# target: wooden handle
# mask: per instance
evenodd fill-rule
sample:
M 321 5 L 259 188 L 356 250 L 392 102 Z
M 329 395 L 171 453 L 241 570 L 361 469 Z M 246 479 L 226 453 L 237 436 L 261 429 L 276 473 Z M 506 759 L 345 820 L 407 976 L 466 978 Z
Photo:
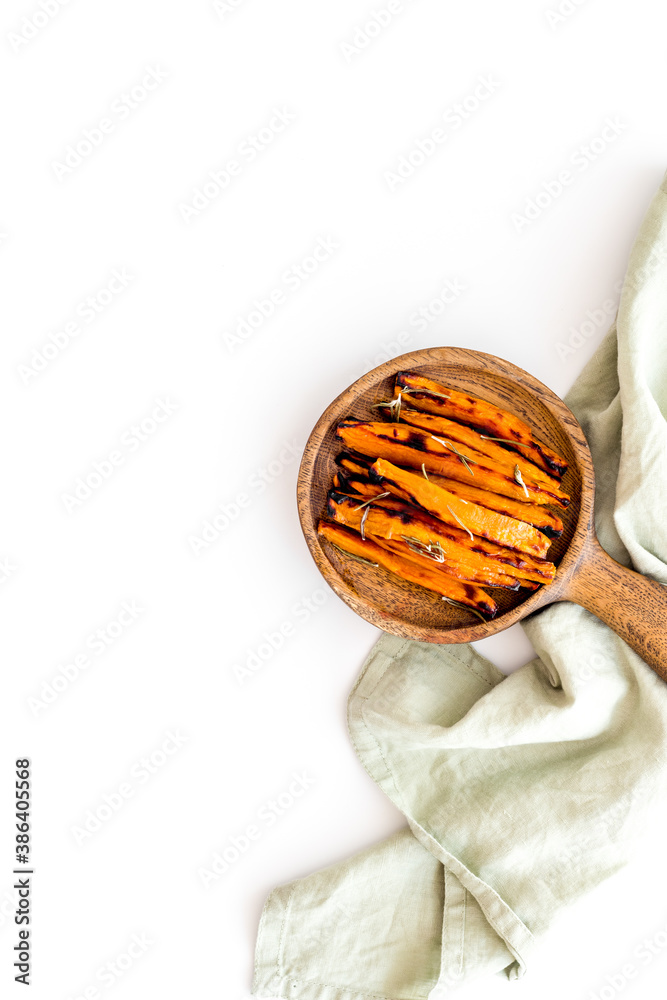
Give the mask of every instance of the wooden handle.
M 561 599 L 571 600 L 592 612 L 628 643 L 663 680 L 667 682 L 667 587 L 656 582 L 619 564 L 606 553 L 593 533 L 589 536 L 576 569 Z

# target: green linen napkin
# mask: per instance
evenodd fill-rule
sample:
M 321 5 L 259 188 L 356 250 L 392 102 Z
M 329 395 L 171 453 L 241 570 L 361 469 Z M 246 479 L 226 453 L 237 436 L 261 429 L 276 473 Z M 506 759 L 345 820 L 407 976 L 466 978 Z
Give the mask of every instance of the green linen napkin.
M 514 979 L 529 967 L 532 949 L 555 915 L 621 867 L 632 856 L 643 832 L 667 802 L 667 686 L 605 625 L 575 604 L 561 603 L 538 612 L 524 624 L 538 657 L 507 678 L 470 646 L 440 646 L 383 636 L 373 649 L 349 698 L 349 732 L 363 766 L 407 818 L 408 828 L 348 860 L 274 890 L 266 902 L 259 929 L 253 990 L 255 996 L 316 1000 L 413 1000 L 443 997 L 475 977 L 504 970 Z M 613 557 L 667 585 L 667 178 L 649 208 L 631 255 L 616 322 L 566 400 L 585 429 L 597 474 L 596 521 L 600 541 Z

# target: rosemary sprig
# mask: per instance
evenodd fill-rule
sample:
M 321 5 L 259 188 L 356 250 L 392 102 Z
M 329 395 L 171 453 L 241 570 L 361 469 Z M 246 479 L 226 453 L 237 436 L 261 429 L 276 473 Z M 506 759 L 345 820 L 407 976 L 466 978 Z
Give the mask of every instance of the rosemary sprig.
M 514 478 L 518 485 L 520 485 L 523 489 L 526 497 L 530 499 L 530 495 L 523 479 L 521 473 L 519 466 L 515 464 L 514 474 Z
M 375 501 L 379 499 L 391 495 L 388 491 L 372 497 L 357 507 L 353 508 L 354 511 L 357 511 L 371 504 Z
M 429 478 L 426 472 L 425 465 L 423 462 L 421 466 L 424 478 L 428 481 L 429 481 Z
M 481 434 L 480 433 L 480 437 L 485 440 L 497 441 L 514 445 L 521 445 L 521 442 L 513 439 L 506 439 L 499 437 L 494 437 Z
M 442 600 L 455 606 L 463 609 L 469 611 L 477 616 L 481 621 L 486 622 L 486 618 L 478 610 L 460 602 L 454 600 L 443 595 Z
M 402 390 L 395 399 L 385 401 L 371 405 L 371 409 L 379 408 L 384 409 L 388 409 L 390 413 L 392 422 L 398 422 L 400 418 L 401 404 L 401 400 Z
M 451 506 L 447 505 L 449 511 L 458 523 L 468 534 L 473 541 L 474 539 L 473 534 L 470 530 L 461 520 L 452 509 Z
M 366 520 L 371 508 L 367 505 L 362 517 L 360 525 L 360 532 L 362 540 L 366 540 L 365 537 L 365 533 L 364 529 Z
M 371 405 L 371 409 L 379 408 L 389 410 L 392 422 L 399 422 L 403 395 L 418 394 L 424 394 L 447 399 L 452 397 L 441 393 L 434 392 L 430 390 L 401 388 L 398 393 L 396 398 Z
M 336 549 L 351 558 L 359 562 L 364 563 L 372 567 L 377 568 L 379 567 L 379 564 L 371 561 L 348 551 L 340 546 L 332 542 L 329 543 Z
M 469 463 L 478 464 L 476 461 L 463 455 L 450 441 L 431 435 L 430 436 L 435 440 L 449 448 L 456 454 L 465 466 L 470 474 L 470 475 L 474 477 L 474 473 L 470 467 Z
M 402 388 L 401 391 L 404 394 L 421 394 L 439 397 L 439 398 L 450 399 L 451 396 L 428 389 L 420 388 L 415 388 L 411 389 L 407 388 Z
M 444 562 L 445 556 L 439 541 L 428 543 L 422 541 L 416 537 L 402 535 L 401 538 L 411 550 L 421 555 L 440 563 Z
M 387 409 L 391 410 L 396 404 L 396 399 L 380 401 L 379 403 L 371 404 L 370 409 Z

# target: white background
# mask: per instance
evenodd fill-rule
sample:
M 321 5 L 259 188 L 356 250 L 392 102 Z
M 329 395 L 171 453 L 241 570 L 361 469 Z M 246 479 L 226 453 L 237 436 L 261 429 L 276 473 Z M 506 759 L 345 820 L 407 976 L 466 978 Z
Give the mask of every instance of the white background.
M 34 772 L 34 999 L 88 996 L 247 998 L 260 908 L 271 887 L 339 860 L 403 827 L 404 820 L 364 772 L 347 739 L 345 699 L 378 632 L 351 612 L 322 582 L 300 534 L 294 496 L 298 453 L 325 405 L 365 370 L 406 349 L 449 344 L 498 353 L 564 394 L 602 337 L 636 230 L 667 164 L 664 124 L 664 8 L 655 0 L 566 2 L 557 21 L 557 2 L 408 0 L 367 44 L 355 30 L 385 3 L 236 0 L 236 10 L 207 2 L 72 0 L 47 18 L 31 0 L 5 0 L 2 9 L 2 191 L 0 257 L 3 363 L 1 368 L 3 501 L 1 609 L 3 647 L 0 874 L 0 976 L 2 996 L 26 995 L 12 980 L 13 760 L 30 755 Z M 497 978 L 461 992 L 461 998 L 664 997 L 667 949 L 642 962 L 636 947 L 667 926 L 663 875 L 641 859 L 561 919 L 520 984 Z M 315 781 L 222 877 L 205 889 L 198 872 L 288 786 L 295 771 Z M 519 627 L 483 648 L 505 670 L 527 661 L 531 650 Z M 270 633 L 292 624 L 291 635 L 243 684 L 234 672 Z M 391 181 L 400 161 L 439 126 L 447 137 L 404 182 Z M 277 288 L 285 300 L 239 344 L 224 336 Z M 75 829 L 128 781 L 132 795 L 84 842 Z M 182 207 L 232 158 L 243 168 L 195 214 Z M 124 601 L 143 609 L 101 655 L 88 645 L 97 628 L 112 629 Z M 297 290 L 284 274 L 308 256 L 321 238 L 338 245 Z M 293 120 L 251 160 L 241 144 L 275 119 L 275 108 Z M 123 461 L 81 502 L 66 498 L 114 450 Z M 136 933 L 152 942 L 120 979 L 97 971 L 124 954 Z M 565 169 L 573 182 L 549 199 L 523 225 L 517 216 Z M 171 414 L 140 441 L 132 429 L 150 417 L 158 400 L 168 400 Z M 607 118 L 617 122 L 615 138 L 590 159 L 580 149 L 602 134 Z M 192 543 L 223 508 L 234 516 L 203 545 Z M 76 146 L 106 117 L 112 125 L 96 147 Z M 466 288 L 445 308 L 437 301 L 448 280 Z M 169 757 L 159 751 L 169 731 L 188 737 Z M 127 276 L 110 303 L 105 291 L 115 269 Z M 62 668 L 84 653 L 89 664 L 63 681 Z M 149 91 L 123 103 L 151 69 L 155 71 Z M 481 77 L 492 81 L 490 97 L 472 99 Z M 465 121 L 450 109 L 464 101 L 473 109 Z M 629 963 L 637 975 L 628 985 L 618 971 Z M 87 296 L 101 309 L 89 323 Z M 428 309 L 428 322 L 415 326 L 418 309 Z M 150 778 L 140 760 L 154 756 Z

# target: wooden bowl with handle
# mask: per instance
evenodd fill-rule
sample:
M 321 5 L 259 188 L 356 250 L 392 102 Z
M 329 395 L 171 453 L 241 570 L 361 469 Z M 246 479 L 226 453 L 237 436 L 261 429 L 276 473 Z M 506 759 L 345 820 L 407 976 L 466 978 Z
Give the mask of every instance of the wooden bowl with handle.
M 663 679 L 667 681 L 667 588 L 617 563 L 601 548 L 594 531 L 594 504 L 595 482 L 591 455 L 581 427 L 561 399 L 534 377 L 513 364 L 489 354 L 453 347 L 418 350 L 391 360 L 367 373 L 337 397 L 322 414 L 308 439 L 299 470 L 297 496 L 300 521 L 309 549 L 322 575 L 336 593 L 359 615 L 386 632 L 416 640 L 437 643 L 462 643 L 483 638 L 502 631 L 545 605 L 568 599 L 588 609 L 620 635 Z M 383 571 L 350 559 L 317 535 L 317 523 L 326 513 L 326 497 L 336 470 L 335 457 L 344 447 L 334 433 L 341 419 L 378 420 L 372 405 L 392 398 L 396 373 L 409 371 L 483 398 L 521 417 L 534 431 L 537 437 L 565 457 L 569 464 L 562 486 L 572 497 L 568 510 L 558 512 L 564 523 L 563 535 L 552 543 L 547 557 L 558 565 L 554 582 L 533 592 L 490 589 L 499 607 L 496 618 L 482 623 L 469 611 L 446 603 L 437 595 Z

